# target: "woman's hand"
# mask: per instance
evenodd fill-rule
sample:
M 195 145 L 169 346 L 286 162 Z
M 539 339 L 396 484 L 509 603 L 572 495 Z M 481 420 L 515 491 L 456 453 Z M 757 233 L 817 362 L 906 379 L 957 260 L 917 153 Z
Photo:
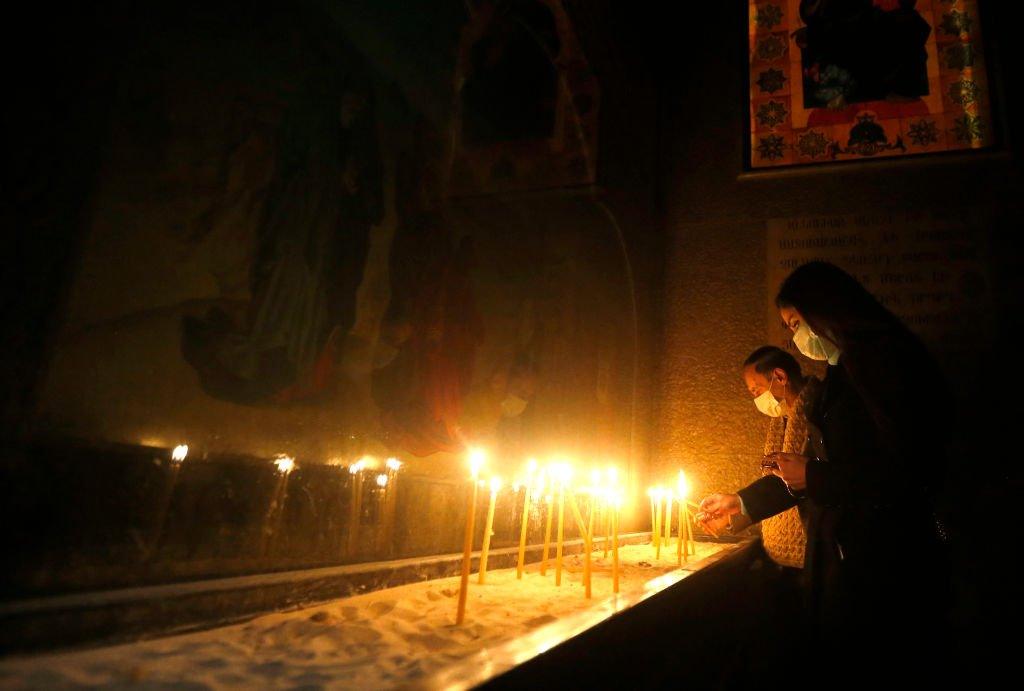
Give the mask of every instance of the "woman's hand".
M 771 463 L 775 464 L 772 470 L 773 474 L 781 478 L 791 490 L 802 490 L 806 488 L 806 466 L 809 459 L 805 456 L 797 454 L 776 452 L 766 456 L 763 466 L 767 467 Z
M 740 502 L 738 494 L 713 494 L 704 498 L 700 503 L 699 512 L 696 516 L 698 522 L 710 532 L 717 537 L 721 531 L 727 529 L 730 525 L 730 516 L 740 513 Z

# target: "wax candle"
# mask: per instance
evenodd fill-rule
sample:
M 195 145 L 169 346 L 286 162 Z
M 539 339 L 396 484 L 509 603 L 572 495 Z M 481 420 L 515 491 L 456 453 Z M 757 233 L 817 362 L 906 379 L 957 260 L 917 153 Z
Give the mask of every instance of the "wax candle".
M 656 488 L 655 493 L 655 558 L 659 560 L 662 546 L 661 535 L 662 515 L 663 491 L 661 488 Z
M 528 526 L 531 495 L 533 488 L 533 476 L 536 469 L 536 461 L 532 460 L 528 463 L 527 476 L 527 480 L 524 487 L 524 498 L 517 566 L 517 579 L 521 580 L 524 572 L 525 550 Z
M 493 521 L 497 494 L 500 489 L 501 481 L 499 477 L 493 477 L 490 482 L 490 494 L 489 503 L 483 539 L 483 543 L 480 561 L 479 574 L 478 582 L 481 584 L 485 583 L 490 542 L 493 530 Z
M 657 521 L 655 520 L 654 511 L 654 487 L 647 487 L 647 498 L 650 502 L 650 544 L 652 548 L 657 538 L 657 531 L 654 527 Z
M 182 444 L 177 446 L 171 451 L 169 471 L 162 495 L 157 505 L 157 518 L 154 524 L 154 530 L 148 546 L 144 547 L 144 558 L 149 559 L 158 550 L 162 540 L 163 532 L 180 469 L 188 454 L 188 445 Z
M 686 557 L 684 545 L 686 540 L 686 534 L 684 522 L 687 510 L 686 507 L 685 502 L 681 502 L 679 509 L 679 524 L 678 533 L 679 537 L 677 543 L 677 563 L 681 566 Z
M 667 550 L 670 546 L 671 542 L 672 513 L 673 499 L 672 490 L 666 490 L 665 497 L 665 509 L 664 532 L 664 543 Z
M 549 557 L 553 517 L 553 496 L 549 494 L 545 497 L 546 507 L 546 521 L 544 543 L 542 558 L 541 568 L 540 572 L 542 576 L 546 575 Z
M 604 549 L 603 558 L 607 560 L 610 545 L 612 518 L 612 509 L 610 503 L 610 496 L 606 494 L 601 505 L 601 516 L 603 523 L 604 531 Z
M 477 498 L 477 479 L 480 471 L 486 459 L 485 453 L 479 449 L 472 449 L 469 453 L 469 459 L 471 474 L 471 487 L 467 494 L 467 513 L 464 537 L 464 544 L 460 586 L 457 610 L 456 624 L 460 625 L 464 622 L 469 580 L 475 513 Z
M 575 494 L 571 492 L 569 496 L 571 509 L 577 524 L 579 532 L 584 542 L 584 574 L 583 579 L 585 590 L 585 597 L 589 599 L 591 596 L 591 581 L 590 577 L 591 571 L 591 545 L 590 532 L 579 509 L 576 501 Z M 592 511 L 590 516 L 592 519 Z
M 586 551 L 585 562 L 585 572 L 584 576 L 585 584 L 585 597 L 591 599 L 592 554 L 593 549 L 594 521 L 594 516 L 596 508 L 596 495 L 592 495 L 591 500 L 591 505 L 588 520 L 587 532 L 585 536 L 585 547 Z
M 612 515 L 612 534 L 613 544 L 612 548 L 613 554 L 613 592 L 617 594 L 619 591 L 619 532 L 618 528 L 621 505 L 621 497 L 617 495 L 613 498 Z
M 366 460 L 361 460 L 349 466 L 349 472 L 351 476 L 350 489 L 348 536 L 346 550 L 348 556 L 354 555 L 358 548 L 358 542 L 362 509 L 363 481 L 362 471 L 367 464 Z
M 556 546 L 556 565 L 555 582 L 556 586 L 560 586 L 562 574 L 563 556 L 564 528 L 564 487 L 559 486 L 558 505 L 557 541 Z
M 682 551 L 684 559 L 691 553 L 690 549 L 692 536 L 690 530 L 688 501 L 687 500 L 690 488 L 684 472 L 680 469 L 677 484 L 677 492 L 679 497 L 680 511 L 680 540 L 684 543 Z
M 563 463 L 555 466 L 555 471 L 559 486 L 558 507 L 557 541 L 556 546 L 556 567 L 555 582 L 557 586 L 561 586 L 563 559 L 564 535 L 564 498 L 566 487 L 571 476 L 571 470 L 569 466 Z
M 283 516 L 283 509 L 287 495 L 287 484 L 289 475 L 295 464 L 294 458 L 282 454 L 276 457 L 274 461 L 279 477 L 264 520 L 261 550 L 261 555 L 265 556 L 269 553 L 273 539 L 278 532 L 278 528 Z
M 384 514 L 382 525 L 380 550 L 390 555 L 393 553 L 394 543 L 394 527 L 397 503 L 397 489 L 398 472 L 402 465 L 400 461 L 394 458 L 388 458 L 385 463 L 387 471 L 384 485 L 385 489 Z

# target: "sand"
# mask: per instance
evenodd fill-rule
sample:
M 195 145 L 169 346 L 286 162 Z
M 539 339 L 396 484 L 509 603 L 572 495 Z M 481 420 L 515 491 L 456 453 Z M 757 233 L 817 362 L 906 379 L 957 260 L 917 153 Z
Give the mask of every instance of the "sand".
M 553 558 L 546 577 L 539 574 L 539 564 L 530 565 L 522 581 L 516 580 L 516 569 L 489 571 L 484 585 L 477 585 L 475 572 L 471 577 L 466 624 L 454 626 L 459 579 L 455 577 L 412 584 L 333 601 L 307 608 L 261 616 L 247 622 L 194 633 L 95 649 L 0 659 L 0 686 L 6 689 L 50 689 L 96 687 L 135 689 L 179 688 L 186 689 L 286 688 L 291 689 L 382 689 L 421 684 L 445 668 L 478 652 L 496 647 L 582 611 L 607 604 L 612 595 L 611 562 L 595 550 L 592 600 L 585 599 L 582 581 L 583 555 L 566 557 L 562 586 L 554 586 Z M 634 545 L 621 548 L 620 595 L 642 591 L 648 581 L 677 570 L 674 545 L 656 562 L 651 545 Z M 691 565 L 720 551 L 725 545 L 698 542 L 698 555 L 689 559 Z

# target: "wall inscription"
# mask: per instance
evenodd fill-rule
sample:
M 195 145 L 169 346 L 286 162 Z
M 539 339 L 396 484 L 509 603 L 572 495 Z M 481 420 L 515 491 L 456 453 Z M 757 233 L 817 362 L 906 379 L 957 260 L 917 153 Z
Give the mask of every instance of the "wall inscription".
M 781 283 L 792 270 L 811 260 L 824 260 L 836 264 L 858 278 L 878 299 L 896 314 L 935 351 L 947 353 L 971 349 L 990 339 L 993 330 L 988 230 L 992 226 L 984 213 L 968 210 L 957 212 L 903 212 L 801 217 L 769 220 L 767 224 L 767 290 L 766 309 L 769 342 L 796 352 L 789 332 L 782 324 L 773 300 Z

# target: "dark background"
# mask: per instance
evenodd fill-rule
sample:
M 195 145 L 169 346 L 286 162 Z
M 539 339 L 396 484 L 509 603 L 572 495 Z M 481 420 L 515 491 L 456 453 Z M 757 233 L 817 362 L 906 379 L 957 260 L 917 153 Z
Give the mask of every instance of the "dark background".
M 565 3 L 601 86 L 603 103 L 597 179 L 601 197 L 617 215 L 634 265 L 639 332 L 636 431 L 641 466 L 654 476 L 684 461 L 700 464 L 707 491 L 735 489 L 762 437 L 736 381 L 736 364 L 764 339 L 765 263 L 764 221 L 771 218 L 888 210 L 981 210 L 990 214 L 995 335 L 977 340 L 976 348 L 944 358 L 949 381 L 950 417 L 935 424 L 954 428 L 953 468 L 956 475 L 958 614 L 963 639 L 1011 616 L 1015 588 L 1008 564 L 1019 519 L 1014 502 L 1020 495 L 1018 429 L 1023 411 L 1015 384 L 1024 309 L 1024 261 L 1019 234 L 1024 215 L 1021 173 L 1019 58 L 1011 3 L 981 2 L 999 135 L 998 146 L 986 151 L 767 172 L 748 172 L 746 2 L 675 3 L 577 2 Z M 5 597 L 186 577 L 166 569 L 150 570 L 124 542 L 126 526 L 140 519 L 132 506 L 148 507 L 146 470 L 153 461 L 144 450 L 90 444 L 86 451 L 59 440 L 40 439 L 32 425 L 37 391 L 46 372 L 92 205 L 118 69 L 145 42 L 148 19 L 136 6 L 103 3 L 95 7 L 39 11 L 19 23 L 18 40 L 5 44 L 5 63 L 13 67 L 4 112 L 7 246 L 0 287 L 5 325 L 0 364 L 5 553 L 14 556 L 15 569 L 4 576 Z M 458 27 L 461 11 L 425 3 L 414 10 L 351 13 L 365 22 L 395 22 L 408 31 L 402 44 L 376 46 L 382 56 L 403 51 L 437 61 L 437 46 L 414 38 L 423 14 Z M 206 550 L 204 566 L 187 577 L 227 575 L 240 569 L 228 550 L 230 532 L 214 538 L 200 529 L 181 538 L 181 549 Z M 200 493 L 226 482 L 253 501 L 266 491 L 266 476 L 228 481 L 237 466 L 225 458 L 211 478 L 195 480 Z M 316 530 L 296 518 L 293 557 L 246 563 L 242 570 L 294 568 L 318 538 Z M 252 532 L 244 511 L 228 511 L 223 523 Z M 251 19 L 265 10 L 243 3 L 223 9 Z

